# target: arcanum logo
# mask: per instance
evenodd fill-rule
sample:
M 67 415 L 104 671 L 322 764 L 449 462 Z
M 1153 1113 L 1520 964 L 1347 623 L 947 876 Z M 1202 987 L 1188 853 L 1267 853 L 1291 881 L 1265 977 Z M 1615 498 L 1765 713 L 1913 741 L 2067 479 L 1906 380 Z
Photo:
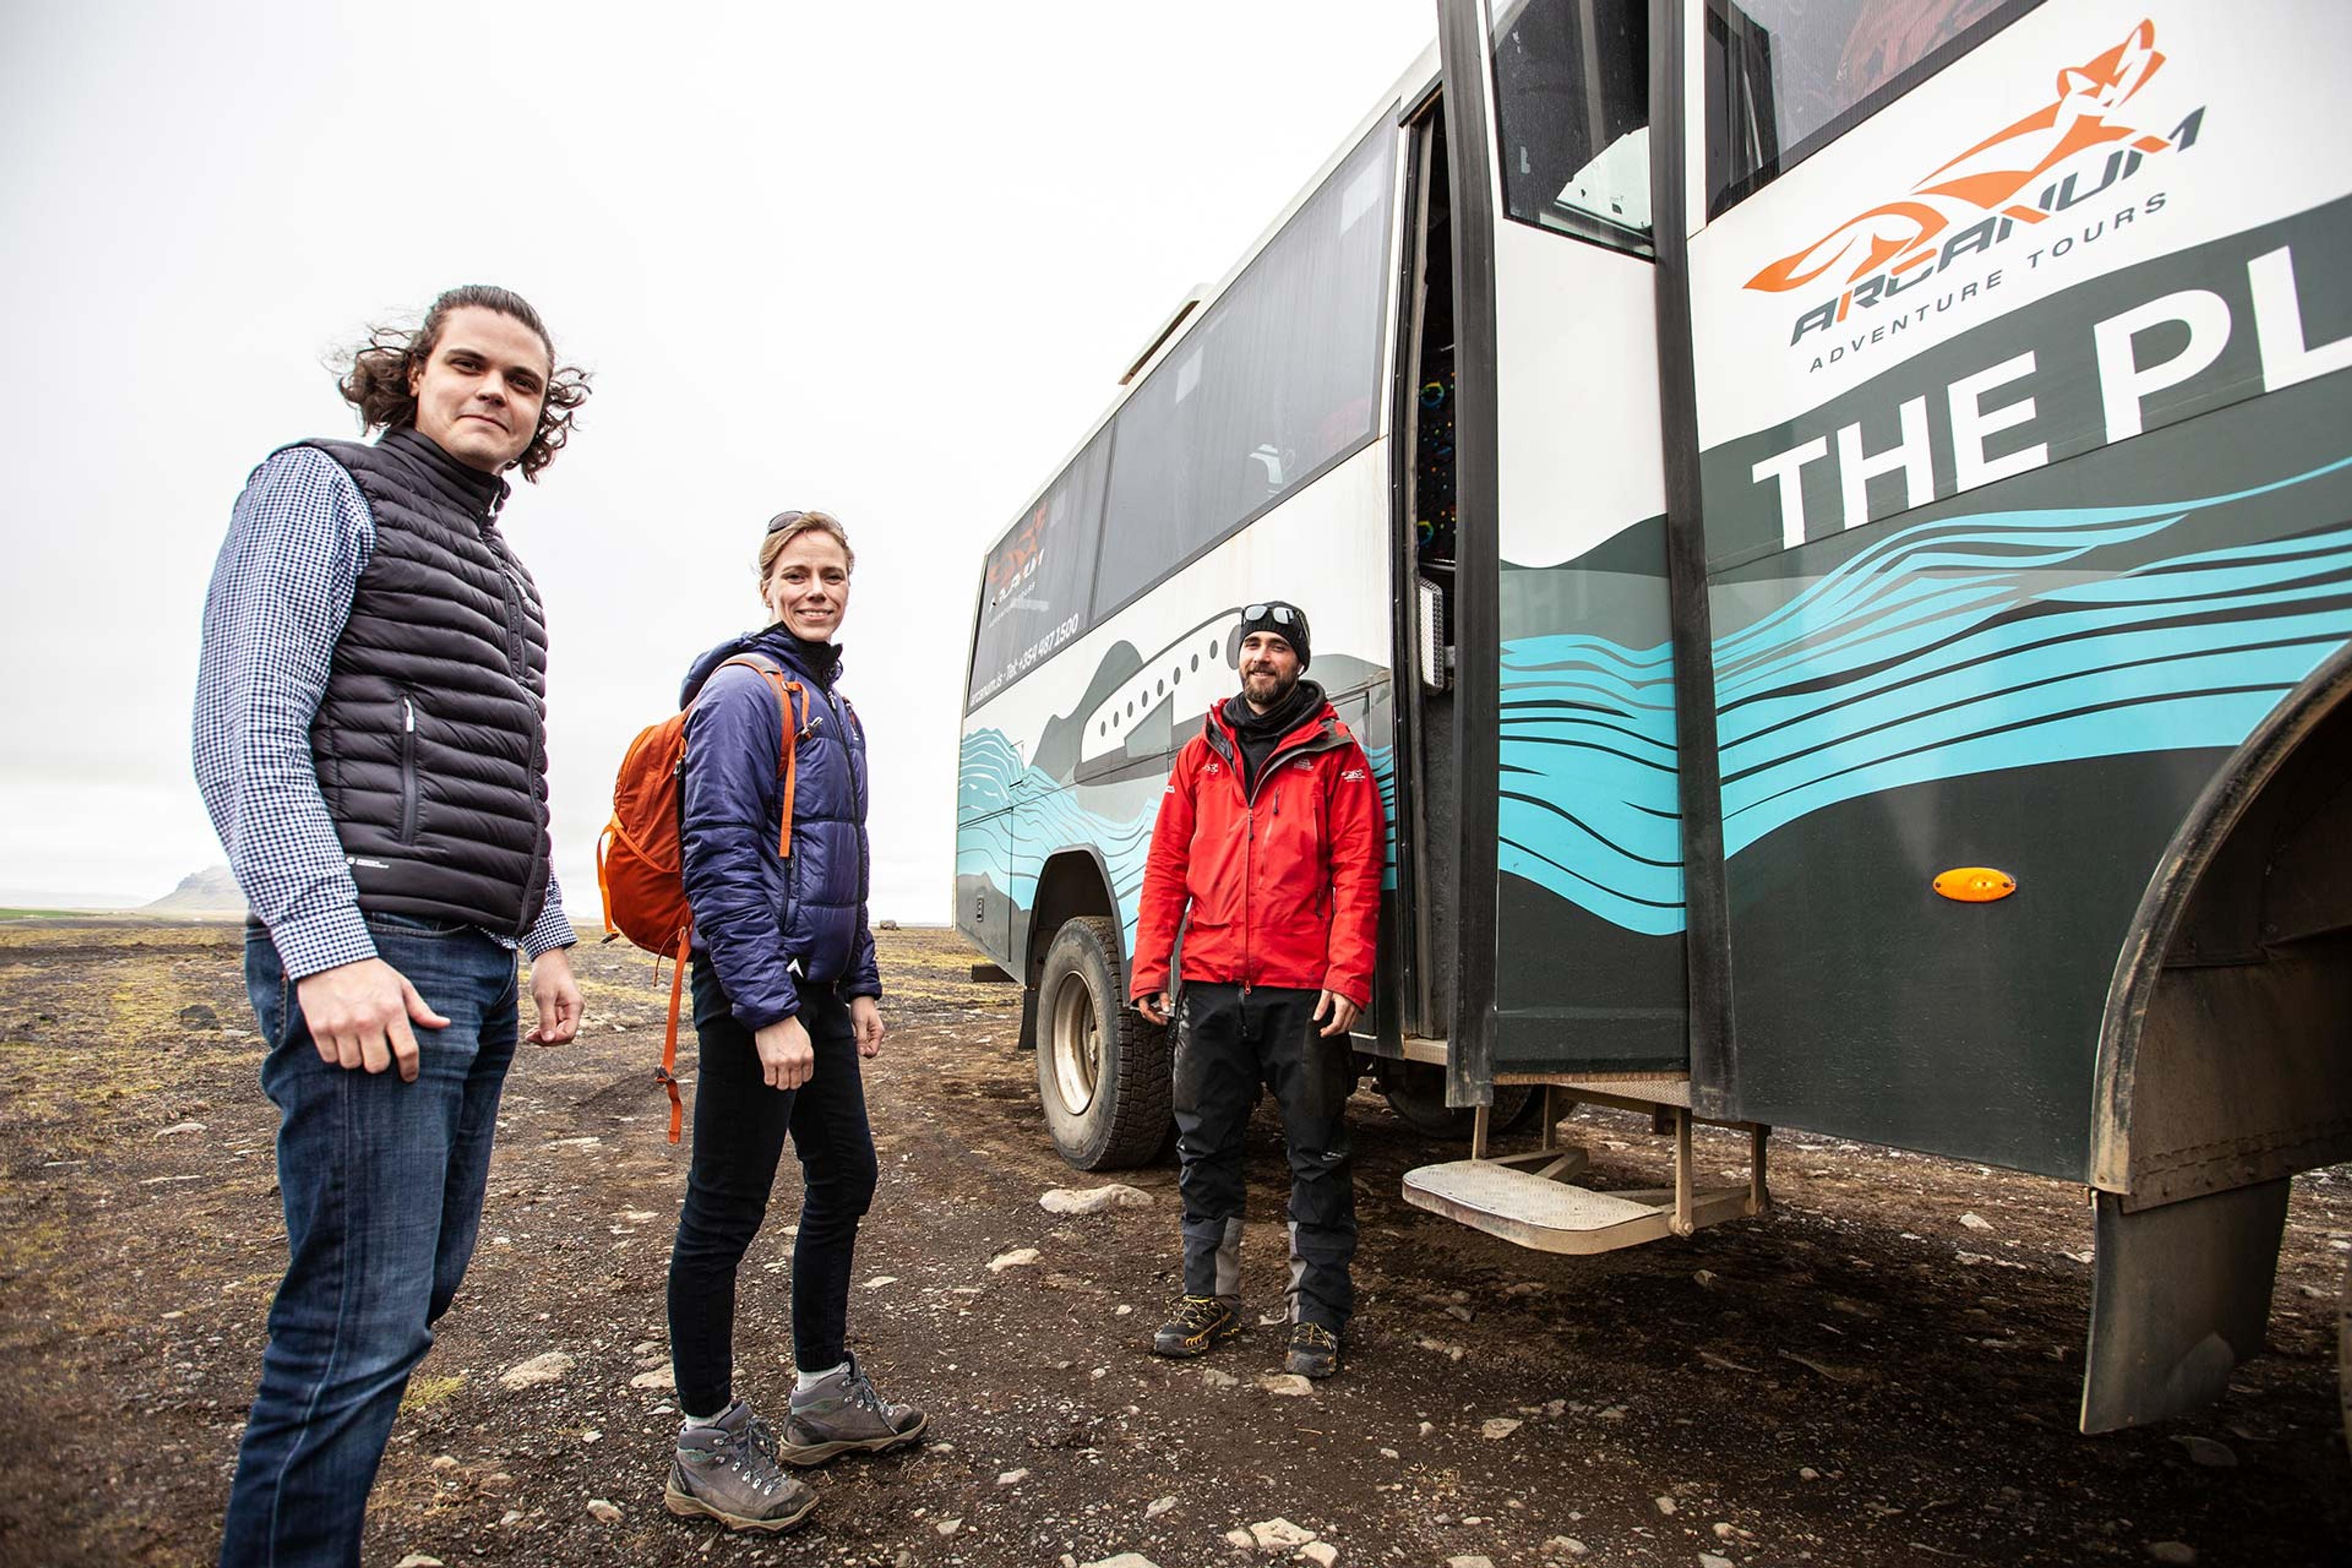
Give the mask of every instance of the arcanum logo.
M 1781 294 L 1820 284 L 1837 291 L 1795 317 L 1789 342 L 1837 327 L 1854 310 L 1890 303 L 1949 267 L 2135 178 L 2150 158 L 2188 150 L 2197 140 L 2204 112 L 2200 105 L 2162 135 L 2136 122 L 2126 108 L 2167 61 L 2155 46 L 2155 25 L 2144 18 L 2118 43 L 2089 60 L 2057 71 L 2053 100 L 1987 137 L 1922 178 L 1907 195 L 1879 205 L 1840 224 L 1820 239 L 1766 266 L 1744 285 L 1747 289 Z M 2084 153 L 2107 148 L 2105 160 L 2059 172 Z

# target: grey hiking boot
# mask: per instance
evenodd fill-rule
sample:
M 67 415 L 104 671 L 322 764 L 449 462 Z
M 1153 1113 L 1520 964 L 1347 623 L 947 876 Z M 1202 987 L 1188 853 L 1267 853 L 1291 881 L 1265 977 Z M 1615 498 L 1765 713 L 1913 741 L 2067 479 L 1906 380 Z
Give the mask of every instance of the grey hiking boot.
M 679 1435 L 665 1494 L 666 1505 L 674 1515 L 712 1517 L 732 1531 L 787 1531 L 803 1522 L 819 1500 L 815 1489 L 781 1469 L 775 1460 L 775 1434 L 739 1399 L 715 1423 L 688 1425 Z
M 1313 1379 L 1328 1378 L 1339 1369 L 1341 1352 L 1340 1337 L 1328 1327 L 1311 1321 L 1302 1321 L 1294 1324 L 1285 1363 L 1286 1371 Z
M 849 1450 L 879 1453 L 918 1441 L 927 1426 L 927 1415 L 919 1406 L 885 1402 L 851 1355 L 845 1364 L 807 1389 L 793 1392 L 777 1457 L 793 1465 L 811 1467 Z

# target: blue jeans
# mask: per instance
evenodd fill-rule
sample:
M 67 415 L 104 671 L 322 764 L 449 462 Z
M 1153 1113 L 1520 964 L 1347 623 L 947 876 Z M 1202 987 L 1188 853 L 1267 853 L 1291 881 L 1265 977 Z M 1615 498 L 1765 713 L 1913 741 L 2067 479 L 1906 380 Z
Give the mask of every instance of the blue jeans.
M 797 1366 L 814 1373 L 844 1361 L 847 1299 L 859 1222 L 869 1207 L 878 1175 L 849 1008 L 832 985 L 803 985 L 799 1016 L 815 1056 L 813 1076 L 798 1090 L 776 1090 L 765 1083 L 753 1037 L 733 1016 L 730 1003 L 710 964 L 698 960 L 690 972 L 699 1052 L 689 1176 L 668 1274 L 668 1310 L 673 1363 L 681 1409 L 691 1415 L 725 1411 L 731 1400 L 732 1331 L 739 1264 L 764 1218 L 787 1133 L 803 1167 L 803 1195 L 792 1266 L 793 1336 Z
M 370 914 L 377 951 L 450 1024 L 438 1031 L 418 1026 L 418 1080 L 330 1065 L 320 1059 L 268 935 L 248 926 L 246 957 L 248 993 L 268 1050 L 261 1084 L 282 1115 L 277 1152 L 290 1261 L 270 1310 L 261 1379 L 240 1449 L 219 1560 L 224 1568 L 358 1565 L 366 1500 L 409 1375 L 434 1342 L 430 1325 L 449 1307 L 475 1248 L 502 1083 L 518 1044 L 518 979 L 515 954 L 472 927 Z

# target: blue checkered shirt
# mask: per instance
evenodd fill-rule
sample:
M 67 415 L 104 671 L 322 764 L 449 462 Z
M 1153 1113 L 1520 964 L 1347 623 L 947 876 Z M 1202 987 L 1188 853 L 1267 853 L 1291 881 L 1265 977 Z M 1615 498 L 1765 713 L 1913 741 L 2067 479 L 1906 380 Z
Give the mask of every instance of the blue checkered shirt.
M 324 453 L 299 446 L 276 453 L 256 468 L 236 504 L 207 596 L 195 698 L 193 748 L 196 781 L 253 914 L 267 926 L 290 980 L 376 955 L 342 847 L 319 786 L 309 731 L 328 683 L 331 658 L 375 542 L 372 516 L 350 474 Z M 551 868 L 544 910 L 520 944 L 500 932 L 486 933 L 532 956 L 576 941 Z

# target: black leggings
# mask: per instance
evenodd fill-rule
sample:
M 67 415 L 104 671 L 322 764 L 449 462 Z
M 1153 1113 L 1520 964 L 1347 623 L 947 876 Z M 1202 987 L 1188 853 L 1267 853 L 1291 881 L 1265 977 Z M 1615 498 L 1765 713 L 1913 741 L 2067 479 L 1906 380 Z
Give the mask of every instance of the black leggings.
M 797 1090 L 777 1091 L 764 1082 L 752 1034 L 737 1020 L 714 971 L 698 960 L 691 974 L 700 1066 L 694 1096 L 691 1167 L 667 1279 L 671 1348 L 680 1405 L 688 1415 L 721 1413 L 731 1401 L 732 1334 L 738 1265 L 763 1220 L 787 1131 L 803 1167 L 803 1194 L 792 1267 L 793 1331 L 796 1363 L 814 1372 L 843 1362 L 846 1304 L 858 1225 L 875 1193 L 877 1173 L 848 1006 L 831 986 L 804 986 L 799 1016 L 815 1052 L 814 1075 Z

